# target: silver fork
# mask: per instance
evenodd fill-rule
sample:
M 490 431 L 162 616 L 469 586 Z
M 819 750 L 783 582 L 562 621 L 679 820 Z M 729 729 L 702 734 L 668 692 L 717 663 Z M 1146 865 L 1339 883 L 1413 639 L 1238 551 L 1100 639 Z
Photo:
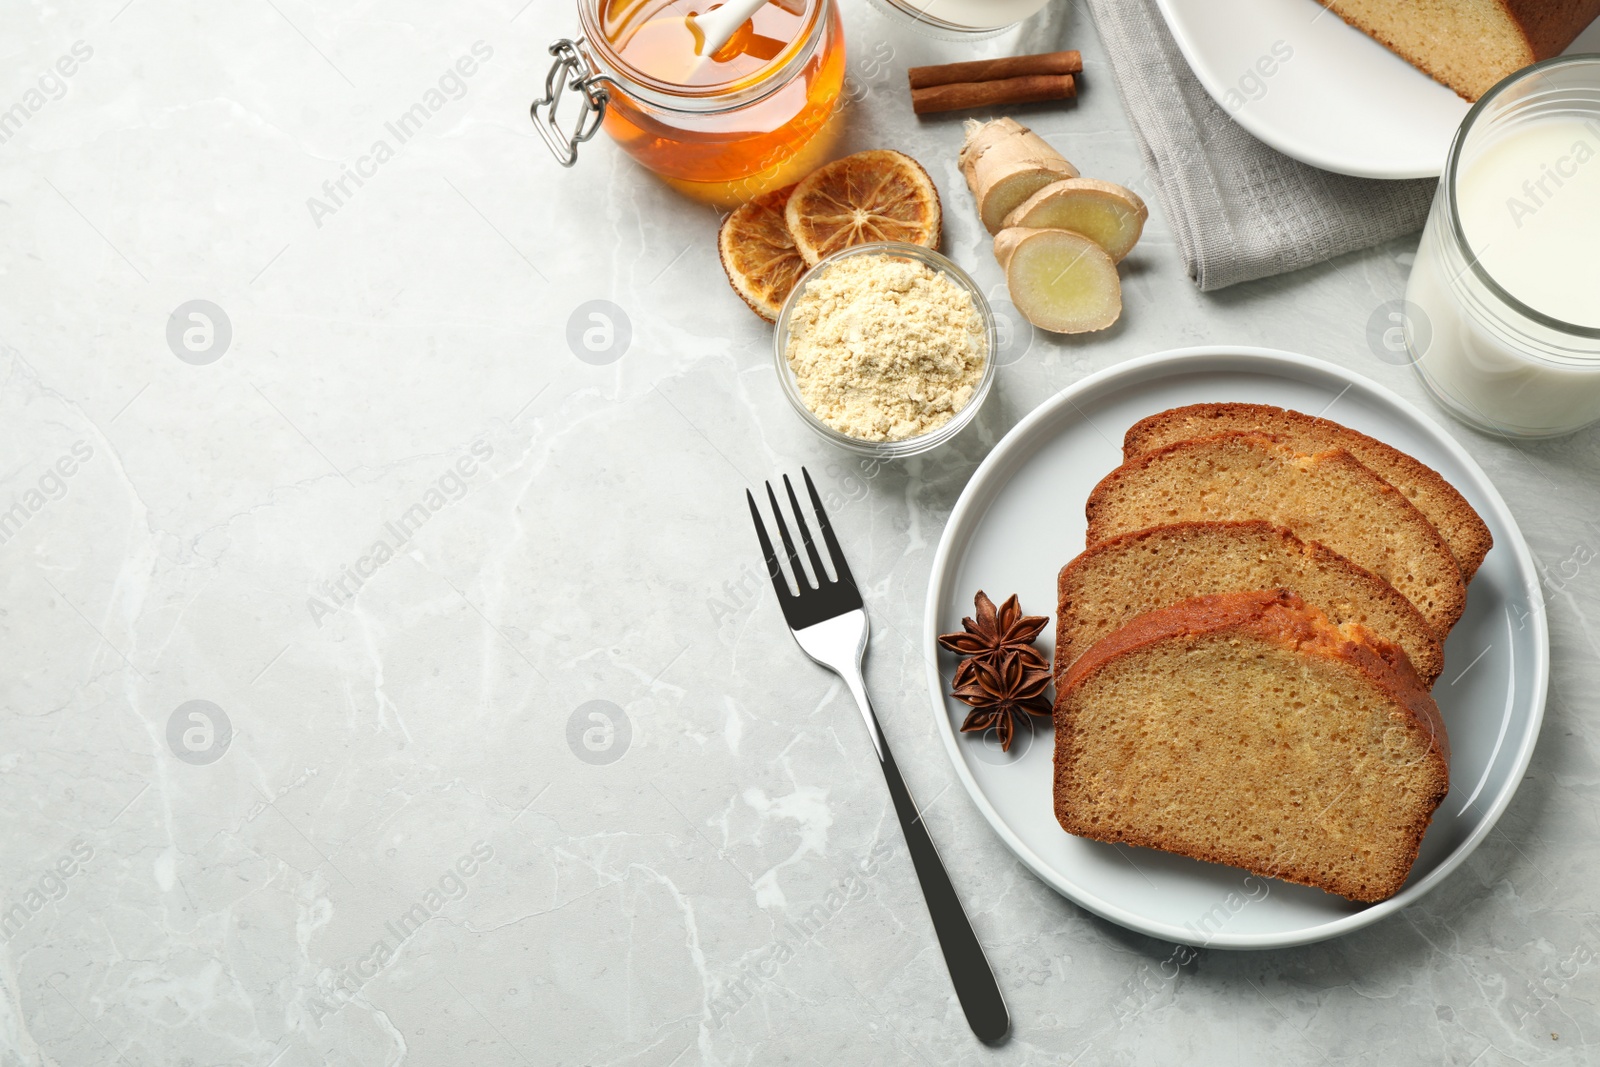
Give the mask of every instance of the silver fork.
M 817 583 L 809 583 L 770 481 L 765 487 L 797 591 L 791 592 L 753 494 L 746 490 L 751 513 L 776 595 L 794 639 L 811 659 L 839 675 L 852 693 L 863 716 L 890 792 L 951 979 L 971 1029 L 980 1040 L 992 1044 L 1002 1041 L 1009 1031 L 1009 1014 L 991 968 L 917 808 L 891 754 L 865 688 L 861 668 L 870 630 L 862 599 L 808 471 L 801 469 L 835 576 L 830 580 L 788 475 L 783 476 L 786 493 Z

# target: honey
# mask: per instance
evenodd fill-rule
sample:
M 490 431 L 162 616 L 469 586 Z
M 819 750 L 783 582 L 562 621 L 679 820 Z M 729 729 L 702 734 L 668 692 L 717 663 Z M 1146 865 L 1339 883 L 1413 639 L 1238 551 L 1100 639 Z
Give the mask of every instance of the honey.
M 839 104 L 845 76 L 844 37 L 834 0 L 770 0 L 726 45 L 711 55 L 699 55 L 686 17 L 707 6 L 703 0 L 579 0 L 585 30 L 584 53 L 603 77 L 607 99 L 602 128 L 630 155 L 680 189 L 716 202 L 737 202 L 794 179 L 822 158 Z
M 605 40 L 619 57 L 637 72 L 660 81 L 690 88 L 734 87 L 759 76 L 770 65 L 778 63 L 800 46 L 811 0 L 766 3 L 720 50 L 708 56 L 697 54 L 696 42 L 688 23 L 689 16 L 709 6 L 702 0 L 604 0 L 600 7 L 600 23 Z

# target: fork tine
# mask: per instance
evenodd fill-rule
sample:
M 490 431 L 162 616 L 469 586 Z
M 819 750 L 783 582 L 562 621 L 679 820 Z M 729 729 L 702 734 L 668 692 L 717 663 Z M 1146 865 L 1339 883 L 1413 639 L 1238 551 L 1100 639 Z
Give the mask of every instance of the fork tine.
M 817 549 L 789 476 L 785 473 L 783 480 L 791 507 L 797 522 L 801 538 L 805 545 L 819 589 L 828 580 L 821 556 Z
M 838 580 L 854 588 L 855 583 L 849 567 L 808 470 L 802 466 L 802 474 L 827 547 Z
M 777 556 L 752 493 L 747 488 L 747 497 L 752 517 L 766 563 L 769 577 L 773 583 L 781 605 L 792 595 L 780 568 Z
M 781 539 L 794 576 L 797 593 L 803 595 L 811 586 L 808 581 L 774 490 L 769 481 L 765 483 L 769 499 L 780 534 Z

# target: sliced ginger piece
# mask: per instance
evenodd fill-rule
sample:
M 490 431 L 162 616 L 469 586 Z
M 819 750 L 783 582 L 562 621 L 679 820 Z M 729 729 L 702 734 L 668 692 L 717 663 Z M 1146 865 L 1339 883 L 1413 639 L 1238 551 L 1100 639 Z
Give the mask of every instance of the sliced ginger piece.
M 943 218 L 938 193 L 927 173 L 913 158 L 893 150 L 871 150 L 844 157 L 816 170 L 797 184 L 786 205 L 786 222 L 806 266 L 814 266 L 825 256 L 855 245 L 883 241 L 903 242 L 938 249 Z
M 996 233 L 1002 229 L 1007 216 L 1043 187 L 1061 180 L 1078 178 L 1080 172 L 1044 139 L 1010 118 L 1002 118 L 985 123 L 969 120 L 966 126 L 966 139 L 959 156 L 961 170 L 977 202 L 981 220 L 989 233 Z
M 1120 262 L 1137 243 L 1148 215 L 1147 207 L 1139 196 L 1119 185 L 1095 179 L 1075 178 L 1052 183 L 1041 188 L 1007 216 L 1004 227 L 1047 228 L 1070 230 L 1093 239 L 1116 261 Z
M 995 254 L 1007 278 L 1011 301 L 1031 324 L 1056 333 L 1081 333 L 1107 328 L 1119 318 L 1122 306 L 1120 284 L 1114 260 L 1098 243 L 1079 233 L 1061 229 L 1004 228 L 995 238 Z
M 791 185 L 755 197 L 729 214 L 718 231 L 718 243 L 721 262 L 731 286 L 753 311 L 768 321 L 776 321 L 788 296 L 807 268 L 787 226 L 785 208 L 795 186 Z

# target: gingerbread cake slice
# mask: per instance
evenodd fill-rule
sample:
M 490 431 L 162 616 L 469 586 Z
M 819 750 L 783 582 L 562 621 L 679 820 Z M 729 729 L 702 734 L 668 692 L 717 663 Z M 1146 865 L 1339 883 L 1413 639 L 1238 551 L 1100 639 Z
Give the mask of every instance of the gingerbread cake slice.
M 1124 460 L 1130 460 L 1179 440 L 1192 439 L 1226 431 L 1258 431 L 1276 435 L 1301 452 L 1312 453 L 1335 448 L 1342 448 L 1406 496 L 1433 523 L 1456 557 L 1464 581 L 1470 581 L 1494 542 L 1486 524 L 1460 493 L 1436 471 L 1402 451 L 1334 421 L 1268 405 L 1237 403 L 1194 404 L 1157 413 L 1137 423 L 1125 434 Z
M 1126 533 L 1092 545 L 1059 571 L 1055 666 L 1058 677 L 1091 646 L 1138 615 L 1196 596 L 1287 587 L 1338 624 L 1357 623 L 1401 649 L 1425 684 L 1431 686 L 1444 667 L 1441 645 L 1418 610 L 1388 583 L 1319 543 L 1303 541 L 1288 529 L 1263 521 L 1185 522 Z
M 1562 53 L 1600 13 L 1600 0 L 1377 0 L 1320 0 L 1348 24 L 1365 33 L 1468 101 L 1475 101 L 1502 78 L 1533 63 Z
M 1383 642 L 1354 625 L 1338 627 L 1287 590 L 1202 596 L 1145 614 L 1096 643 L 1061 678 L 1055 708 L 1054 804 L 1060 826 L 1078 836 L 1159 849 L 1327 890 L 1355 901 L 1380 901 L 1397 893 L 1407 878 L 1433 813 L 1448 791 L 1448 744 L 1437 706 L 1403 657 L 1384 654 Z
M 1300 539 L 1318 542 L 1388 582 L 1417 608 L 1441 642 L 1462 613 L 1466 589 L 1456 560 L 1435 527 L 1403 494 L 1342 449 L 1302 454 L 1276 436 L 1258 433 L 1227 432 L 1171 444 L 1139 456 L 1108 474 L 1092 491 L 1087 504 L 1087 545 L 1136 530 L 1179 522 L 1261 520 L 1291 529 Z

